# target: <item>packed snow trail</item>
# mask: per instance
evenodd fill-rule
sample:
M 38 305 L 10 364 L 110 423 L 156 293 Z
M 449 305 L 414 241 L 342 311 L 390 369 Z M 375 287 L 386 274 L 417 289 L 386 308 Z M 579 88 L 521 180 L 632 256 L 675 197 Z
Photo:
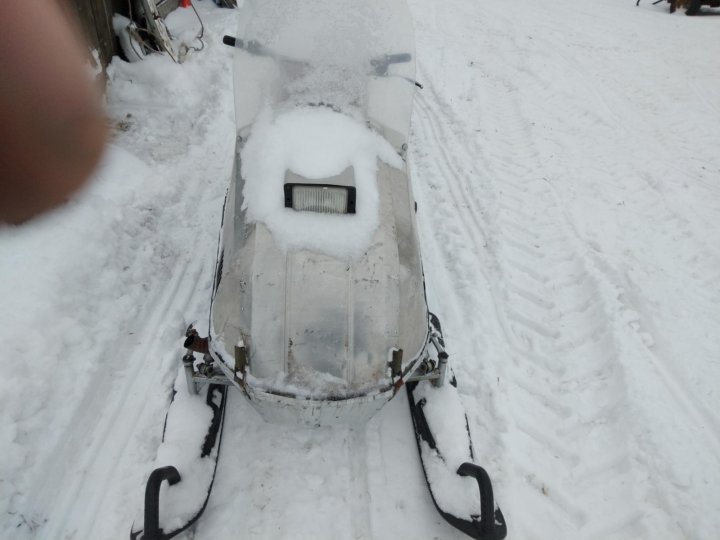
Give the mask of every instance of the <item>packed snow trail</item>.
M 498 474 L 507 520 L 521 538 L 571 537 L 576 538 L 704 538 L 718 528 L 715 518 L 677 516 L 677 509 L 692 505 L 688 490 L 704 502 L 716 498 L 703 476 L 717 476 L 717 402 L 699 400 L 691 386 L 698 386 L 707 367 L 698 367 L 683 381 L 683 366 L 655 350 L 679 321 L 665 320 L 666 328 L 650 328 L 663 310 L 651 310 L 683 282 L 683 297 L 676 300 L 686 313 L 694 312 L 709 350 L 684 360 L 704 365 L 717 353 L 717 248 L 694 233 L 717 221 L 718 186 L 702 178 L 717 151 L 705 142 L 688 150 L 710 122 L 697 122 L 708 104 L 681 90 L 687 79 L 665 82 L 661 92 L 654 81 L 668 57 L 654 58 L 652 41 L 646 50 L 622 47 L 623 38 L 636 32 L 637 19 L 611 5 L 592 13 L 591 25 L 585 7 L 565 2 L 547 18 L 548 6 L 519 2 L 501 7 L 455 2 L 437 10 L 431 29 L 453 37 L 453 48 L 430 46 L 418 52 L 421 66 L 429 53 L 442 58 L 418 78 L 427 85 L 417 104 L 416 178 L 432 178 L 430 196 L 423 206 L 443 213 L 429 226 L 428 245 L 442 229 L 442 255 L 429 258 L 452 261 L 460 244 L 487 247 L 473 258 L 463 249 L 463 268 L 481 268 L 493 292 L 490 296 L 506 343 L 483 351 L 485 365 L 473 379 L 489 381 L 494 366 L 499 388 L 495 408 L 508 412 L 495 425 L 503 434 L 506 468 Z M 643 58 L 650 83 L 640 89 L 619 59 L 621 54 Z M 685 169 L 699 182 L 695 195 L 704 210 L 694 217 L 686 193 L 678 201 L 674 179 L 689 187 Z M 670 138 L 654 113 L 653 97 L 674 111 Z M 696 443 L 713 450 L 692 466 L 681 456 L 693 453 Z M 648 268 L 656 265 L 669 275 L 658 288 L 647 279 Z M 620 218 L 633 235 L 619 229 L 604 238 L 592 229 L 606 231 Z M 646 247 L 647 243 L 680 254 L 678 262 Z M 627 152 L 651 134 L 654 140 L 637 155 Z M 603 257 L 602 250 L 624 244 L 626 252 Z M 617 206 L 639 206 L 641 213 L 623 211 L 616 217 Z M 678 490 L 668 478 L 685 476 Z M 678 24 L 667 19 L 657 22 L 668 29 Z M 586 208 L 599 197 L 607 206 Z M 459 220 L 463 224 L 454 231 L 448 224 Z M 660 453 L 664 441 L 673 450 Z M 710 387 L 700 394 L 712 399 Z M 612 46 L 613 55 L 601 54 Z
M 480 461 L 490 472 L 513 539 L 713 539 L 720 528 L 720 399 L 714 386 L 720 375 L 720 165 L 717 145 L 720 110 L 713 100 L 720 72 L 716 57 L 719 16 L 667 15 L 666 6 L 627 1 L 483 2 L 413 0 L 419 70 L 410 157 L 431 309 L 440 315 Z M 2 358 L 0 445 L 0 535 L 4 538 L 125 538 L 142 504 L 142 492 L 160 440 L 185 324 L 206 321 L 220 213 L 234 148 L 230 50 L 220 45 L 220 37 L 235 28 L 229 12 L 200 1 L 197 6 L 205 22 L 207 47 L 180 67 L 159 56 L 131 66 L 115 60 L 108 87 L 108 109 L 116 134 L 98 181 L 67 208 L 26 227 L 0 229 L 0 326 L 7 353 Z M 423 479 L 404 394 L 394 399 L 364 429 L 309 429 L 265 424 L 238 393 L 231 393 L 217 481 L 205 515 L 188 538 L 463 539 L 436 514 Z

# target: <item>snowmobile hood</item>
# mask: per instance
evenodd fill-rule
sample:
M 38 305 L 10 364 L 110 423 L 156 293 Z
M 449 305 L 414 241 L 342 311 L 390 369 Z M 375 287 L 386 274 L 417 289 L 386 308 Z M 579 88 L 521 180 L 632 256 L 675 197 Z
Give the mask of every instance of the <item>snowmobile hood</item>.
M 317 402 L 336 402 L 387 393 L 393 386 L 388 362 L 394 350 L 401 350 L 407 364 L 423 350 L 427 335 L 427 312 L 414 222 L 405 171 L 380 163 L 378 168 L 379 224 L 367 249 L 359 259 L 348 260 L 309 250 L 286 250 L 279 246 L 266 225 L 246 220 L 247 212 L 242 210 L 232 219 L 236 207 L 242 208 L 242 193 L 238 186 L 231 188 L 226 205 L 222 265 L 213 301 L 211 320 L 211 348 L 224 366 L 236 377 L 236 346 L 243 347 L 247 362 L 240 377 L 245 390 Z M 369 403 L 366 411 L 352 416 L 365 419 L 382 405 Z M 351 221 L 355 216 L 342 216 Z M 392 397 L 391 391 L 382 401 Z
M 210 321 L 211 353 L 229 376 L 257 403 L 274 401 L 275 408 L 301 410 L 300 399 L 313 410 L 311 424 L 348 415 L 354 420 L 367 418 L 395 393 L 388 360 L 394 355 L 397 369 L 413 364 L 427 342 L 428 318 L 410 183 L 404 161 L 414 92 L 414 38 L 408 8 L 402 0 L 369 0 L 360 4 L 347 0 L 245 0 L 239 11 L 239 33 L 233 40 L 238 141 L 234 175 L 226 203 L 220 259 Z M 278 396 L 291 400 L 292 406 L 278 403 Z M 334 403 L 334 413 L 321 413 L 330 403 Z M 307 190 L 294 191 L 293 185 L 311 185 Z

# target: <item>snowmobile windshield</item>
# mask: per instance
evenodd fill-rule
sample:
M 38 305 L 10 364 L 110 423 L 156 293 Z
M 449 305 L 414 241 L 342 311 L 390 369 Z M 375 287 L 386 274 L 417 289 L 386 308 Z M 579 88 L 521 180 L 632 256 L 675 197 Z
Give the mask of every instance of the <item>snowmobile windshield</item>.
M 405 0 L 248 0 L 240 1 L 239 14 L 240 24 L 235 43 L 234 78 L 237 128 L 242 136 L 262 111 L 268 109 L 275 113 L 299 106 L 325 106 L 371 124 L 398 150 L 407 142 L 415 83 L 415 55 L 412 22 Z

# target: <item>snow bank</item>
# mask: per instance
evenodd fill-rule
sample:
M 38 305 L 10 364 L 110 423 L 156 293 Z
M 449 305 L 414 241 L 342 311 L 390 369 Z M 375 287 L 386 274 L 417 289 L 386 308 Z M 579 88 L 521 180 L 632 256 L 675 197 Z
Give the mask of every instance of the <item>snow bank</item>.
M 356 120 L 326 108 L 316 107 L 302 107 L 278 114 L 274 119 L 270 110 L 264 111 L 258 119 L 242 153 L 242 172 L 245 179 L 244 203 L 249 221 L 263 223 L 270 229 L 277 244 L 284 250 L 310 250 L 345 259 L 356 258 L 366 250 L 378 225 L 378 193 L 376 177 L 378 159 L 399 168 L 404 164 L 387 141 Z M 356 215 L 329 215 L 307 212 L 298 212 L 284 207 L 283 181 L 288 170 L 313 181 L 318 181 L 339 174 L 350 166 L 354 170 L 356 193 Z

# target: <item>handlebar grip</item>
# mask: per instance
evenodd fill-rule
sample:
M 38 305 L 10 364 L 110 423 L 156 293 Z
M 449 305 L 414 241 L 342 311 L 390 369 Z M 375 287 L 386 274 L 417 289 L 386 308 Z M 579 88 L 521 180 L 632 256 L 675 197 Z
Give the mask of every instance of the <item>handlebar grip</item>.
M 409 53 L 401 53 L 399 54 L 392 54 L 386 55 L 385 59 L 388 64 L 401 63 L 409 62 L 412 57 Z

